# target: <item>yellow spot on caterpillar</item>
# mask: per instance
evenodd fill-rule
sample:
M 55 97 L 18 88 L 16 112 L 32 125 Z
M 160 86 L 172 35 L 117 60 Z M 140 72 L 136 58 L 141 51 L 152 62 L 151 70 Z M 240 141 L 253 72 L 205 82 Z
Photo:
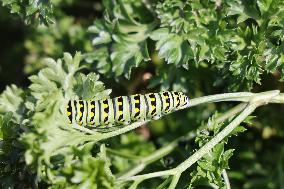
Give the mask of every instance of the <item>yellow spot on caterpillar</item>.
M 83 112 L 79 112 L 79 115 L 81 118 L 83 114 L 81 113 Z
M 104 115 L 104 117 L 108 117 L 108 113 L 104 113 L 103 117 Z
M 70 114 L 71 116 L 71 112 L 67 112 L 68 117 Z
M 96 106 L 92 105 L 91 104 L 91 108 L 94 108 Z
M 79 106 L 80 108 L 83 107 L 83 104 L 80 104 Z
M 152 109 L 155 109 L 156 107 L 157 106 L 153 106 L 152 104 Z
M 139 103 L 140 101 L 139 100 L 135 100 L 135 103 Z
M 79 125 L 82 125 L 83 123 L 84 122 L 79 122 Z
M 108 108 L 109 107 L 108 104 L 104 104 L 104 108 Z
M 121 111 L 119 111 L 119 115 L 123 115 L 123 112 Z
M 155 101 L 155 98 L 151 98 L 151 101 Z
M 91 118 L 92 117 L 95 115 L 92 111 L 90 114 Z
M 135 108 L 135 112 L 139 112 L 140 111 L 139 108 Z
M 122 102 L 118 102 L 118 105 L 122 105 Z

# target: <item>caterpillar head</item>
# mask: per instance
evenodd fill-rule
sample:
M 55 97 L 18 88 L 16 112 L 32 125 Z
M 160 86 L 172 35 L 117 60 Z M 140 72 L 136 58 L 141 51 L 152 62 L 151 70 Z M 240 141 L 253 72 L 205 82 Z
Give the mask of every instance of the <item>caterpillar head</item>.
M 189 104 L 189 100 L 188 95 L 187 97 L 184 93 L 180 92 L 178 93 L 180 101 L 181 106 L 180 104 L 180 109 L 186 108 Z

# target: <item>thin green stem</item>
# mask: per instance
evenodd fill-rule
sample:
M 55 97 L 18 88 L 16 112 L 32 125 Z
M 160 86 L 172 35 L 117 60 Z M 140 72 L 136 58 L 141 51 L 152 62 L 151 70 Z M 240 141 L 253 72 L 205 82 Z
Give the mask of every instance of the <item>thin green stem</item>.
M 254 111 L 257 106 L 256 104 L 249 104 L 246 109 L 238 116 L 227 126 L 212 139 L 196 152 L 186 160 L 177 167 L 175 168 L 177 172 L 183 172 L 187 169 L 202 157 L 206 154 L 216 145 L 220 142 L 236 128 L 242 121 Z
M 126 178 L 135 175 L 140 172 L 144 170 L 147 165 L 158 160 L 167 155 L 171 152 L 177 147 L 179 139 L 178 139 L 176 140 L 175 140 L 164 147 L 161 148 L 157 150 L 152 154 L 146 157 L 142 158 L 138 161 L 136 166 L 135 166 L 119 177 L 119 179 Z
M 196 98 L 189 101 L 189 103 L 188 107 L 190 107 L 198 105 L 204 103 L 216 102 L 225 101 L 240 101 L 247 102 L 251 101 L 252 98 L 257 96 L 259 97 L 266 96 L 273 93 L 275 98 L 275 99 L 270 100 L 274 103 L 284 103 L 284 99 L 283 95 L 280 95 L 280 97 L 275 97 L 275 96 L 279 95 L 279 91 L 266 91 L 268 92 L 258 93 L 241 92 L 239 93 L 229 93 L 223 94 L 211 95 L 203 97 Z M 85 142 L 96 142 L 110 138 L 127 132 L 131 130 L 135 129 L 149 122 L 149 120 L 144 121 L 136 122 L 127 126 L 125 126 L 120 129 L 111 132 L 100 134 L 96 134 L 86 135 L 84 141 Z
M 223 101 L 239 101 L 246 102 L 250 101 L 251 97 L 255 96 L 254 95 L 254 93 L 246 92 L 242 92 L 238 93 L 228 93 L 222 94 L 212 95 L 201 97 L 195 98 L 190 100 L 189 103 L 188 107 L 190 107 L 198 105 L 204 103 L 218 102 Z
M 280 93 L 279 95 L 271 99 L 271 103 L 284 103 L 284 93 Z
M 172 181 L 169 187 L 171 189 L 176 188 L 176 186 L 182 173 L 206 154 L 227 136 L 248 116 L 259 106 L 269 103 L 284 103 L 283 94 L 279 95 L 279 91 L 267 91 L 269 92 L 258 93 L 260 94 L 244 93 L 240 93 L 236 95 L 236 93 L 232 93 L 220 95 L 214 95 L 207 97 L 203 97 L 191 100 L 188 107 L 194 106 L 202 103 L 209 102 L 228 101 L 226 100 L 234 101 L 232 100 L 248 102 L 247 103 L 243 103 L 235 107 L 215 120 L 222 122 L 228 118 L 240 113 L 231 123 L 220 132 L 211 140 L 202 147 L 186 160 L 178 166 L 176 168 L 168 170 L 145 174 L 144 175 L 130 176 L 136 174 L 137 171 L 143 170 L 146 165 L 144 165 L 153 161 L 157 158 L 161 158 L 161 155 L 165 155 L 164 153 L 160 154 L 156 154 L 153 157 L 149 156 L 149 160 L 145 161 L 146 163 L 141 167 L 135 167 L 127 173 L 118 179 L 119 182 L 123 182 L 131 180 L 138 181 L 135 186 L 138 186 L 138 184 L 147 179 L 157 177 L 168 176 L 172 175 L 173 177 Z M 227 189 L 230 189 L 230 183 L 225 169 L 222 173 L 224 178 Z M 166 153 L 170 153 L 172 149 L 170 144 L 169 149 Z M 174 143 L 170 143 L 174 146 L 177 145 Z
M 182 173 L 198 160 L 211 150 L 212 148 L 222 140 L 235 128 L 251 113 L 255 110 L 256 106 L 255 104 L 251 104 L 225 128 L 212 139 L 186 160 L 178 166 L 176 168 L 165 171 L 156 172 L 147 174 L 129 177 L 124 179 L 125 180 L 133 180 L 140 179 L 141 177 L 145 179 L 157 177 L 168 175 L 172 175 L 178 173 Z
M 106 148 L 106 151 L 111 154 L 115 155 L 129 159 L 136 160 L 141 158 L 138 156 L 133 155 L 121 152 L 117 150 L 114 150 L 110 148 Z
M 279 94 L 279 91 L 277 90 L 272 90 L 274 91 L 270 91 L 259 93 L 242 92 L 236 93 L 228 93 L 222 94 L 212 95 L 201 97 L 195 98 L 190 100 L 188 106 L 189 107 L 195 106 L 204 103 L 218 102 L 225 101 L 233 101 L 250 102 L 252 98 L 253 98 L 256 96 L 264 96 L 268 94 L 273 94 L 271 93 L 277 94 L 277 95 L 270 99 L 270 103 L 284 103 L 284 94 Z
M 137 128 L 141 126 L 146 124 L 146 123 L 150 121 L 148 120 L 144 121 L 142 121 L 134 123 L 125 127 L 123 127 L 120 129 L 116 130 L 112 132 L 102 134 L 101 138 L 100 136 L 99 139 L 99 140 L 103 140 L 109 138 L 125 133 L 129 131 Z
M 226 171 L 225 168 L 222 172 L 223 177 L 225 182 L 226 189 L 231 189 L 231 187 L 230 182 Z
M 224 113 L 220 116 L 219 116 L 215 119 L 215 123 L 220 123 L 234 116 L 246 108 L 247 104 L 248 103 L 241 103 L 236 106 L 232 108 L 226 112 Z
M 125 133 L 131 130 L 133 130 L 149 122 L 149 120 L 144 121 L 136 122 L 132 124 L 121 128 L 111 132 L 105 133 L 94 134 L 88 135 L 85 136 L 83 141 L 86 142 L 99 142 L 99 141 L 114 137 L 115 136 Z
M 207 184 L 214 189 L 219 189 L 219 188 L 216 184 L 212 183 Z
M 178 145 L 178 141 L 179 142 L 181 138 L 185 138 L 190 139 L 194 138 L 196 135 L 192 131 L 182 136 L 172 142 L 161 148 L 157 150 L 152 154 L 148 156 L 142 158 L 137 162 L 136 166 L 132 167 L 132 168 L 122 175 L 118 175 L 119 177 L 117 178 L 121 179 L 129 177 L 135 175 L 144 170 L 146 166 L 158 160 L 172 152 Z M 218 123 L 222 122 L 238 113 L 244 109 L 246 107 L 247 103 L 241 103 L 215 119 L 214 123 Z M 213 123 L 214 122 L 210 123 L 213 124 Z
M 171 183 L 168 189 L 175 189 L 181 175 L 182 174 L 177 173 L 179 174 L 176 174 L 174 175 Z
M 130 189 L 136 189 L 139 184 L 145 179 L 142 178 L 140 179 L 139 179 L 135 181 L 134 182 L 129 188 Z
M 135 180 L 143 178 L 144 180 L 152 178 L 159 177 L 168 176 L 177 174 L 177 171 L 174 169 L 170 169 L 168 170 L 155 172 L 141 175 L 133 176 L 126 178 L 120 178 L 116 179 L 120 182 L 127 181 Z
M 173 169 L 151 173 L 129 177 L 121 180 L 127 181 L 128 180 L 136 180 L 141 178 L 146 179 L 157 177 L 181 174 L 182 173 L 201 158 L 206 154 L 234 130 L 242 121 L 254 111 L 257 107 L 268 103 L 269 102 L 275 97 L 279 95 L 279 91 L 267 91 L 269 92 L 265 92 L 257 94 L 256 94 L 252 97 L 250 99 L 249 103 L 247 103 L 247 107 L 227 126 L 212 139 L 181 164 L 175 168 Z

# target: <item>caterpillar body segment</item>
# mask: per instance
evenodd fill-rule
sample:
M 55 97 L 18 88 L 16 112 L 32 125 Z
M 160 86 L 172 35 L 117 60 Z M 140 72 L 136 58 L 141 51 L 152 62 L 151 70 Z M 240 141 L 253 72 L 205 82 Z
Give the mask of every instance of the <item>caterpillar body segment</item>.
M 141 121 L 151 119 L 158 119 L 162 116 L 167 114 L 187 107 L 189 101 L 188 97 L 184 94 L 180 92 L 174 92 L 164 91 L 166 92 L 155 93 L 151 93 L 143 95 L 137 94 L 129 96 L 120 96 L 112 99 L 94 100 L 87 101 L 81 100 L 69 100 L 66 108 L 67 114 L 70 124 L 76 123 L 83 126 L 96 127 L 103 127 L 119 125 L 126 125 L 132 122 Z

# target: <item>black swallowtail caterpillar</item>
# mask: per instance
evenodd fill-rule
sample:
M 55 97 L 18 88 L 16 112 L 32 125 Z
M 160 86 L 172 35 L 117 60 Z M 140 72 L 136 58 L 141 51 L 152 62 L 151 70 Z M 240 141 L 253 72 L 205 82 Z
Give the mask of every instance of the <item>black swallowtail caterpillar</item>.
M 187 107 L 189 100 L 187 96 L 181 92 L 172 92 L 164 91 L 166 92 L 155 93 L 151 93 L 143 95 L 137 94 L 129 96 L 120 96 L 112 99 L 94 100 L 87 101 L 83 100 L 70 100 L 67 105 L 67 114 L 70 124 L 76 123 L 80 125 L 97 127 L 100 126 L 105 126 L 124 125 L 128 124 L 132 122 L 145 120 L 152 119 L 158 119 L 162 116 L 171 112 L 179 110 Z

